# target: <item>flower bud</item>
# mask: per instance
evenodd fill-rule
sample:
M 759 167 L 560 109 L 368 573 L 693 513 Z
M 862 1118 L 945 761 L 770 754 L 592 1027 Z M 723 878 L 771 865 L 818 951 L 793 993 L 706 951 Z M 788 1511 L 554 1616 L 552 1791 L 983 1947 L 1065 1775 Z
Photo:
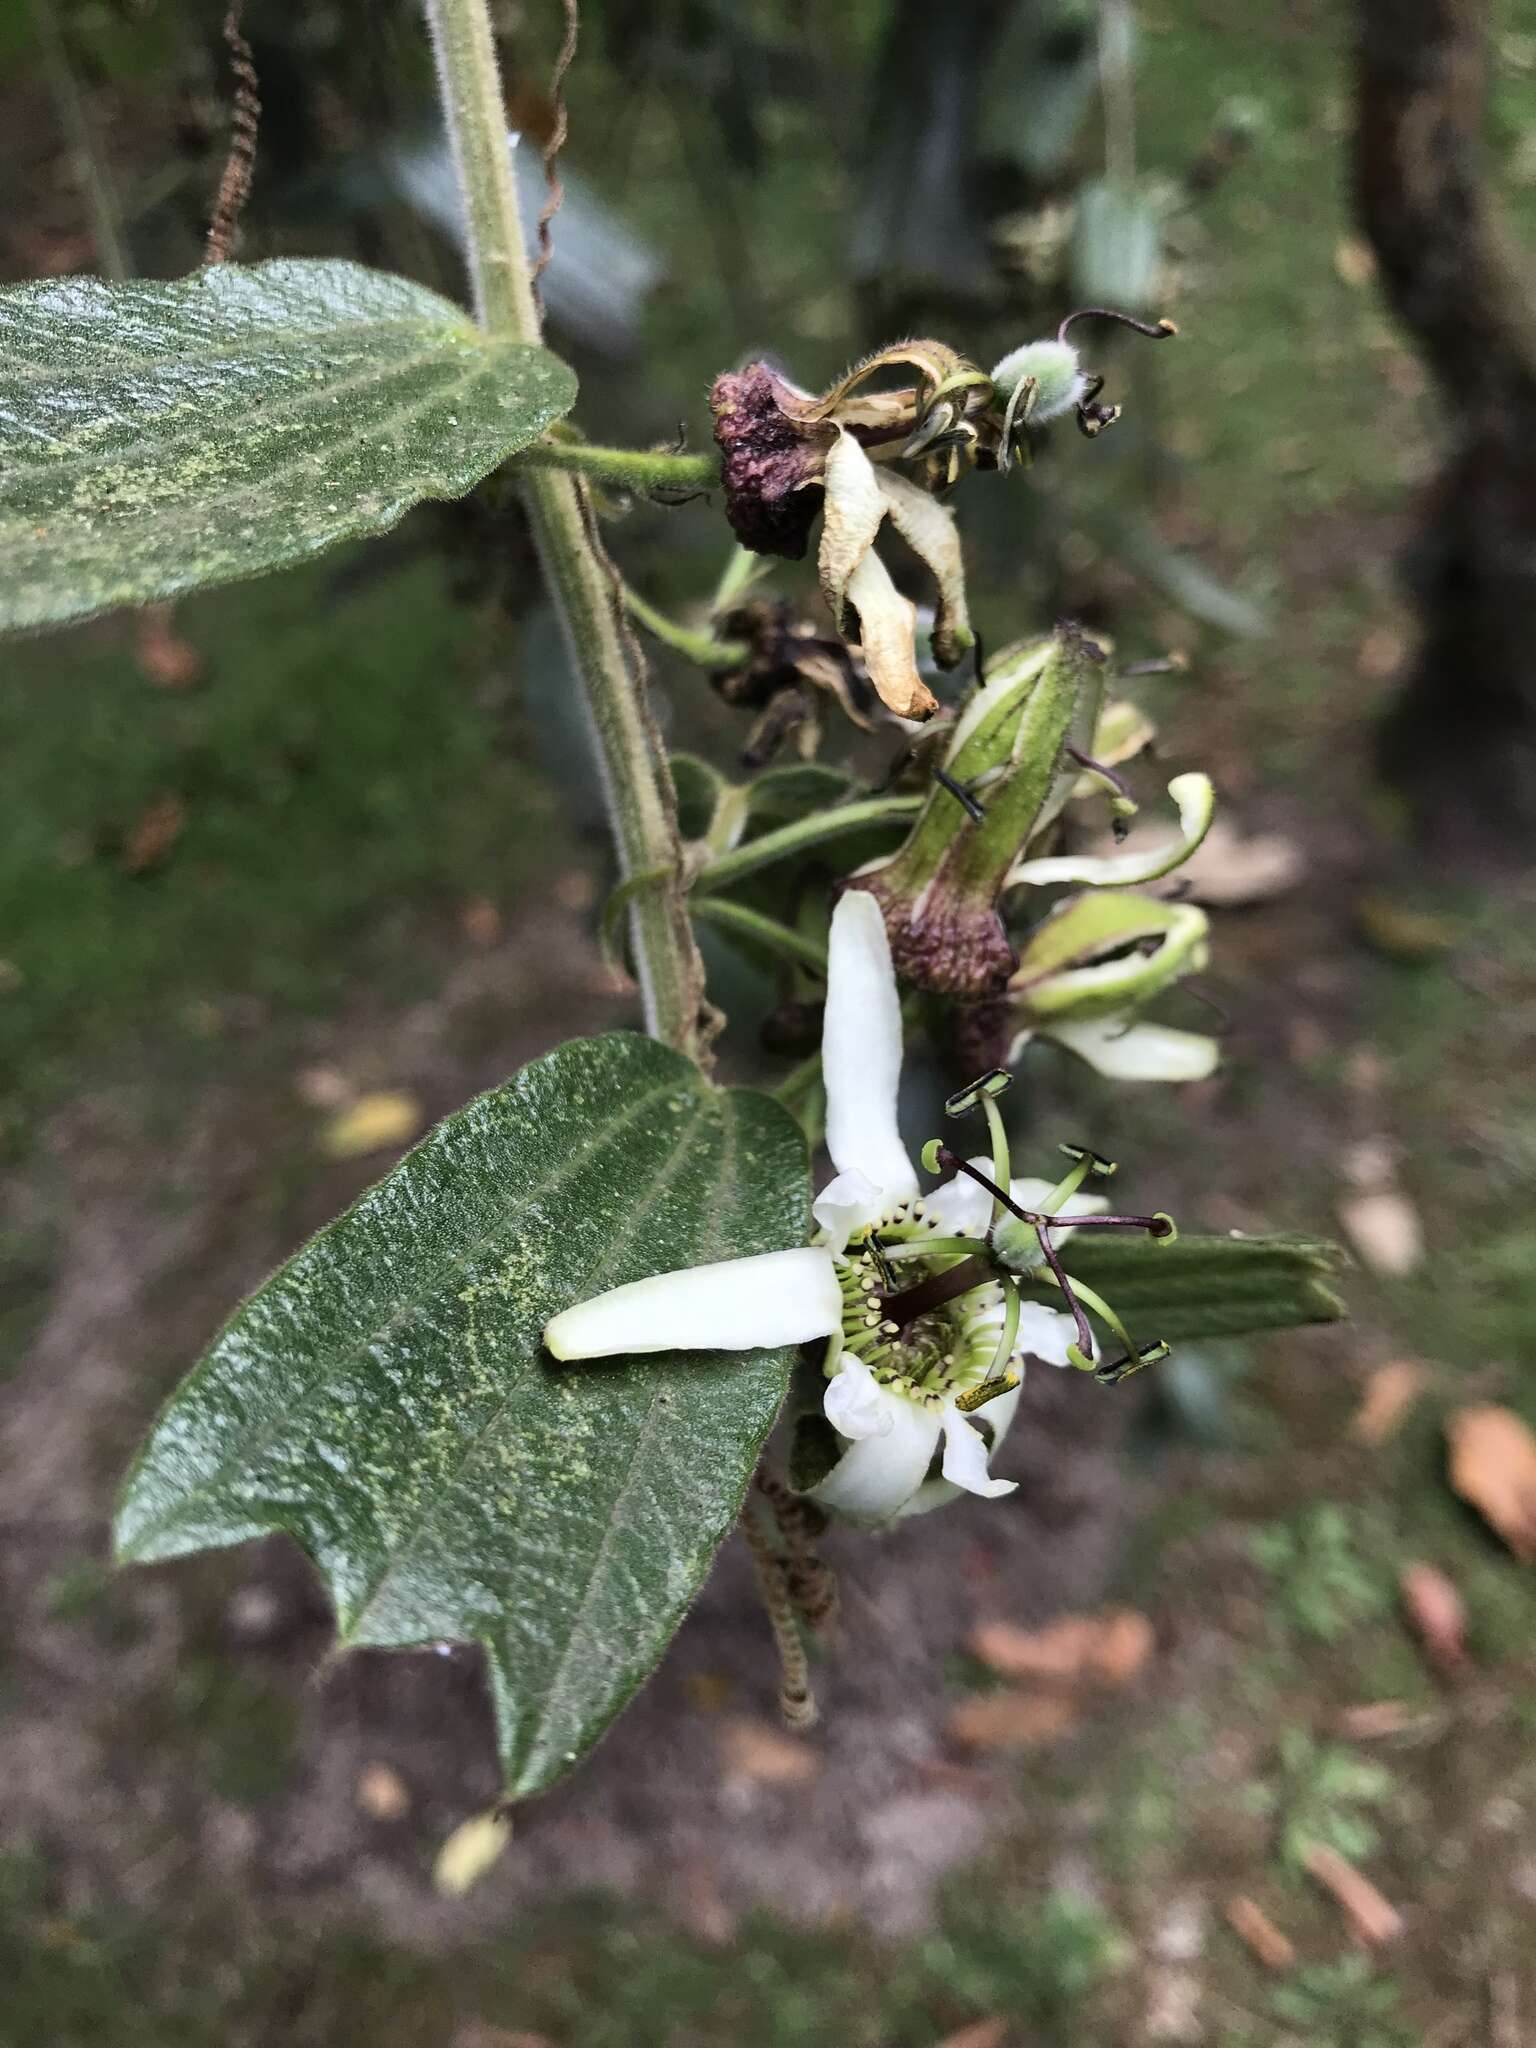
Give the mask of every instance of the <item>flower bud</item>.
M 1072 624 L 1063 624 L 1051 637 L 1026 644 L 996 663 L 957 721 L 939 776 L 904 845 L 894 855 L 853 877 L 848 886 L 871 892 L 883 910 L 897 972 L 907 981 L 934 992 L 976 1000 L 1004 987 L 1016 961 L 998 910 L 998 899 L 1020 851 L 1066 800 L 1078 772 L 1066 749 L 1090 745 L 1102 695 L 1103 654 Z

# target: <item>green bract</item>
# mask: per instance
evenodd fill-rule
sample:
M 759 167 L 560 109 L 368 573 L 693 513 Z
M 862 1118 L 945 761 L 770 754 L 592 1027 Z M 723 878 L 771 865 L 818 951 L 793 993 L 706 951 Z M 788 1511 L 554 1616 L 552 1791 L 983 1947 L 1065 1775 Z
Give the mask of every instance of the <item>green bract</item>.
M 319 1234 L 238 1311 L 166 1409 L 130 1476 L 117 1523 L 118 1552 L 126 1560 L 164 1559 L 285 1529 L 316 1560 L 334 1600 L 342 1645 L 406 1646 L 448 1637 L 486 1645 L 508 1791 L 523 1795 L 550 1785 L 588 1748 L 657 1661 L 733 1521 L 788 1380 L 788 1351 L 672 1354 L 561 1373 L 541 1354 L 540 1331 L 556 1313 L 598 1289 L 680 1266 L 803 1245 L 809 1225 L 805 1145 L 788 1113 L 762 1095 L 712 1088 L 683 1056 L 642 1038 L 618 1034 L 566 1044 L 444 1122 L 344 1216 Z
M 0 628 L 39 627 L 287 566 L 342 540 L 386 530 L 420 499 L 458 497 L 570 409 L 576 394 L 575 374 L 542 347 L 485 335 L 462 310 L 417 284 L 342 261 L 279 260 L 247 268 L 221 264 L 174 283 L 58 279 L 0 290 Z

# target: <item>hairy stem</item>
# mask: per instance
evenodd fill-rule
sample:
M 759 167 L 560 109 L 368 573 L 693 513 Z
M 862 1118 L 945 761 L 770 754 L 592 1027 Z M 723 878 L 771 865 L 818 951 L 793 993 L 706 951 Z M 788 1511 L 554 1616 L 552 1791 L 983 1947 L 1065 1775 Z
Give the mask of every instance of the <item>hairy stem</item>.
M 661 642 L 695 665 L 711 670 L 726 671 L 743 666 L 753 652 L 746 642 L 718 639 L 709 632 L 685 627 L 650 605 L 639 593 L 626 586 L 622 595 L 634 619 Z
M 766 833 L 717 857 L 698 873 L 694 886 L 696 896 L 722 889 L 765 867 L 849 833 L 860 832 L 880 823 L 899 824 L 921 810 L 924 799 L 917 797 L 881 797 L 862 800 L 817 813 Z
M 757 911 L 731 900 L 708 897 L 690 900 L 693 916 L 736 933 L 824 977 L 827 970 L 827 951 L 824 945 Z
M 578 478 L 561 470 L 534 467 L 521 474 L 520 483 L 550 595 L 562 625 L 596 744 L 609 817 L 623 878 L 661 868 L 679 880 L 637 893 L 630 909 L 634 957 L 648 1032 L 701 1060 L 705 1053 L 702 968 L 682 898 L 675 796 L 635 668 L 627 653 L 615 574 L 600 549 Z M 540 340 L 540 326 L 519 214 L 498 65 L 486 0 L 425 0 L 438 66 L 440 96 L 463 200 L 472 295 L 477 319 L 489 331 L 532 343 Z
M 551 468 L 573 472 L 629 490 L 675 489 L 704 490 L 720 483 L 719 459 L 712 455 L 609 447 L 572 439 L 546 438 L 521 451 L 514 461 L 519 468 Z

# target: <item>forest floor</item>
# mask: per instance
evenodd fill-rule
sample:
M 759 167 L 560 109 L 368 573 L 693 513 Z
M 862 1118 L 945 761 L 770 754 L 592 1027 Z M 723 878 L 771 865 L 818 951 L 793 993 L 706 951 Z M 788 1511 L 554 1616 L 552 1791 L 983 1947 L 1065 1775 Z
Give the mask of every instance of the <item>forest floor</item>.
M 1239 25 L 1225 6 L 1148 4 L 1143 150 L 1187 159 L 1189 114 L 1243 93 L 1265 112 L 1260 146 L 1201 213 L 1174 304 L 1185 339 L 1158 357 L 1159 531 L 1271 619 L 1266 637 L 1220 638 L 1103 554 L 1087 519 L 1062 550 L 1084 609 L 1109 608 L 1130 651 L 1189 646 L 1191 675 L 1150 686 L 1167 756 L 1209 766 L 1242 833 L 1280 834 L 1298 861 L 1292 885 L 1217 912 L 1212 983 L 1232 1019 L 1223 1075 L 1196 1090 L 1125 1095 L 1049 1070 L 1035 1121 L 1094 1136 L 1187 1225 L 1336 1229 L 1365 1163 L 1385 1160 L 1429 1247 L 1404 1276 L 1351 1271 L 1348 1326 L 1185 1354 L 1125 1399 L 1038 1374 L 1007 1451 L 1021 1491 L 1001 1506 L 958 1507 L 878 1543 L 837 1541 L 845 1625 L 817 1672 L 824 1724 L 800 1742 L 776 1728 L 767 1645 L 732 1548 L 656 1679 L 573 1781 L 520 1816 L 510 1853 L 465 1901 L 432 1893 L 435 1846 L 496 1791 L 484 1695 L 468 1653 L 328 1658 L 328 1615 L 308 1567 L 282 1542 L 115 1576 L 105 1536 L 118 1474 L 158 1403 L 244 1291 L 390 1162 L 330 1153 L 337 1116 L 364 1095 L 397 1090 L 424 1125 L 562 1036 L 630 1019 L 592 938 L 603 861 L 567 751 L 534 735 L 559 685 L 541 623 L 510 644 L 486 608 L 451 602 L 431 520 L 412 522 L 386 551 L 181 605 L 176 627 L 208 662 L 198 687 L 166 688 L 121 617 L 18 651 L 0 689 L 0 963 L 0 1587 L 0 2046 L 666 2048 L 1044 2048 L 1062 2039 L 1251 2048 L 1512 2048 L 1536 2035 L 1536 1579 L 1449 1490 L 1444 1427 L 1470 1401 L 1505 1402 L 1535 1423 L 1536 883 L 1432 868 L 1370 775 L 1369 724 L 1412 645 L 1394 571 L 1435 440 L 1420 373 L 1387 324 L 1347 224 L 1338 167 L 1346 107 L 1332 11 L 1292 6 Z M 1112 1606 L 1146 1616 L 1152 1649 L 1120 1682 L 1007 1692 L 973 1651 L 978 1624 L 1040 1625 Z M 618 549 L 668 599 L 718 553 L 707 508 L 638 513 Z M 1466 1656 L 1441 1670 L 1404 1616 L 1402 1572 L 1433 1564 L 1466 1605 Z M 1371 1947 L 1304 1863 L 1309 1842 L 1340 1853 L 1396 1908 L 1401 1927 Z M 684 294 L 658 311 L 667 409 L 686 409 L 709 367 Z M 1500 133 L 1536 110 L 1535 42 L 1509 34 Z M 1246 1896 L 1295 1951 L 1268 1969 L 1224 1917 Z M 806 352 L 847 353 L 849 314 L 816 302 L 803 323 Z M 996 574 L 981 592 L 982 623 L 1017 632 Z M 1374 1427 L 1388 1388 L 1408 1394 L 1393 1428 Z

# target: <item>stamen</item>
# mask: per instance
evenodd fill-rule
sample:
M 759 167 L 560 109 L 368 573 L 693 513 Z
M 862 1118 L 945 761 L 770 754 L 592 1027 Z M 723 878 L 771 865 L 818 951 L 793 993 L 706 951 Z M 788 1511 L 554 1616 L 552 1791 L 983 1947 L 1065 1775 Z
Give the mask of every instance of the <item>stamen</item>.
M 1058 1143 L 1057 1150 L 1070 1160 L 1087 1165 L 1089 1172 L 1097 1177 L 1106 1178 L 1113 1176 L 1118 1170 L 1118 1164 L 1088 1147 L 1065 1143 Z
M 1022 435 L 1038 396 L 1038 380 L 1033 377 L 1022 377 L 1016 385 L 1005 408 L 996 459 L 999 472 L 1006 475 L 1013 457 L 1013 446 L 1016 434 Z
M 987 1375 L 987 1383 L 1004 1376 L 1016 1342 L 1020 1317 L 1020 1296 L 1016 1286 L 1010 1280 L 1004 1284 L 1004 1321 L 992 1362 Z
M 1102 1365 L 1096 1370 L 1094 1376 L 1097 1383 L 1106 1386 L 1112 1386 L 1148 1365 L 1159 1361 L 1170 1355 L 1172 1346 L 1165 1340 L 1158 1339 L 1116 1361 Z
M 988 1122 L 994 1175 L 1001 1188 L 993 1188 L 994 1204 L 991 1222 L 995 1224 L 1000 1215 L 1001 1189 L 1011 1186 L 1011 1167 L 1009 1141 L 996 1100 L 1011 1084 L 1012 1076 L 1003 1068 L 993 1068 L 969 1086 L 948 1098 L 945 1105 L 946 1115 L 959 1116 L 973 1113 L 978 1106 L 984 1111 Z
M 955 1406 L 961 1413 L 970 1414 L 1002 1395 L 1016 1390 L 1022 1383 L 1020 1374 L 1010 1370 L 997 1377 L 990 1377 L 969 1391 L 956 1397 Z
M 993 1068 L 970 1084 L 947 1098 L 944 1107 L 946 1116 L 957 1117 L 974 1112 L 986 1098 L 1001 1095 L 1012 1083 L 1012 1077 L 1004 1068 Z

